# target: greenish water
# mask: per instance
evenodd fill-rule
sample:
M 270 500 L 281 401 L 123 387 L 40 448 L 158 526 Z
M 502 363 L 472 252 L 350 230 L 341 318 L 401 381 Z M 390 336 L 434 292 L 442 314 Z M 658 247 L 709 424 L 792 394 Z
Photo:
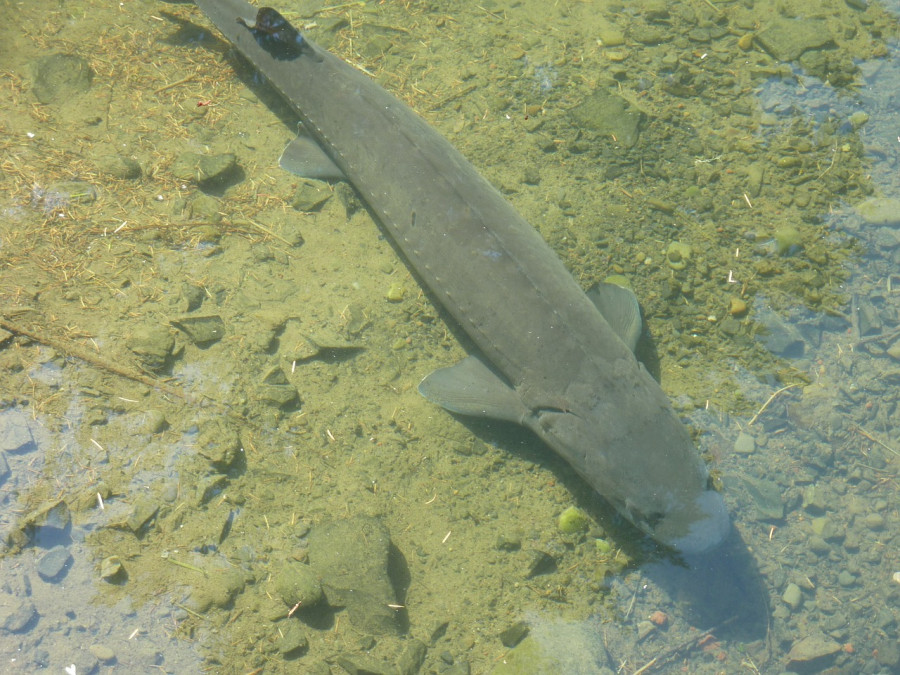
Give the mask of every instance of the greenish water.
M 638 353 L 687 421 L 735 519 L 735 535 L 718 555 L 680 567 L 629 529 L 564 463 L 524 432 L 496 424 L 462 424 L 415 393 L 422 376 L 465 356 L 456 336 L 347 186 L 308 185 L 277 168 L 277 158 L 294 133 L 294 117 L 188 3 L 16 3 L 0 1 L 0 438 L 0 648 L 8 672 L 145 672 L 389 672 L 806 672 L 889 673 L 898 669 L 897 396 L 900 373 L 900 187 L 896 163 L 897 7 L 878 3 L 723 2 L 291 3 L 277 7 L 319 43 L 372 74 L 446 135 L 546 238 L 585 288 L 613 274 L 625 276 L 640 298 L 646 326 Z M 574 505 L 587 516 L 587 528 L 560 533 L 557 517 Z M 343 584 L 364 586 L 371 601 L 357 601 Z M 335 577 L 340 556 L 357 581 Z

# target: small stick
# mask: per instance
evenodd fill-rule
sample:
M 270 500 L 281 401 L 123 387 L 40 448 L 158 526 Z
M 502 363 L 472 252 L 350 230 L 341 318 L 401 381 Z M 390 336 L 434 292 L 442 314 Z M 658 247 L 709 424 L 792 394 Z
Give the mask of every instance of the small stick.
M 182 609 L 194 616 L 205 621 L 205 617 L 201 614 L 179 603 L 172 603 L 177 607 Z
M 767 408 L 778 395 L 787 390 L 801 385 L 799 383 L 795 383 L 783 387 L 774 392 L 751 419 L 748 423 L 748 427 L 753 425 L 759 417 Z
M 174 564 L 181 567 L 200 573 L 205 577 L 209 577 L 206 571 L 196 566 L 178 560 L 167 556 L 165 559 Z
M 293 247 L 293 245 L 286 239 L 277 234 L 270 229 L 248 218 L 247 222 L 251 225 L 255 227 L 266 234 L 280 241 L 289 247 Z
M 129 379 L 136 381 L 190 403 L 192 399 L 186 393 L 159 380 L 132 369 L 118 365 L 94 354 L 76 343 L 51 337 L 29 329 L 0 314 L 0 327 L 12 333 L 21 335 L 63 353 L 80 359 L 97 367 Z
M 738 615 L 735 615 L 716 626 L 697 636 L 692 637 L 662 653 L 658 655 L 642 667 L 634 672 L 632 675 L 640 675 L 660 661 L 665 660 L 669 658 L 680 651 L 713 635 L 715 631 L 722 628 L 736 619 Z
M 861 337 L 859 318 L 858 297 L 855 293 L 851 299 L 851 329 L 854 343 L 858 343 Z
M 858 346 L 872 342 L 885 341 L 890 341 L 895 337 L 900 336 L 900 329 L 898 329 L 876 335 L 858 339 L 855 344 Z
M 158 94 L 169 89 L 176 87 L 189 82 L 195 79 L 196 75 L 190 75 L 182 79 L 160 87 L 152 92 L 154 94 Z
M 879 445 L 891 453 L 897 456 L 900 456 L 900 452 L 897 451 L 862 428 L 859 425 L 853 424 L 854 429 L 860 434 L 871 441 Z

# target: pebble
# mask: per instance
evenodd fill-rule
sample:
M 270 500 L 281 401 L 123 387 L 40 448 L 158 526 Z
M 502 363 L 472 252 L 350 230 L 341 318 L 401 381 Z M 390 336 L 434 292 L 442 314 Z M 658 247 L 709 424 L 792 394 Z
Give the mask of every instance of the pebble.
M 295 657 L 306 651 L 308 647 L 308 640 L 302 629 L 295 620 L 288 623 L 286 627 L 282 630 L 282 636 L 277 643 L 277 647 L 280 653 L 287 658 Z
M 796 610 L 800 605 L 802 601 L 802 592 L 799 586 L 794 583 L 789 583 L 786 587 L 781 599 L 793 610 Z
M 740 432 L 737 437 L 734 444 L 734 452 L 741 454 L 749 454 L 755 452 L 756 446 L 753 436 L 745 432 Z
M 844 570 L 839 573 L 838 580 L 839 585 L 846 588 L 852 586 L 856 583 L 856 578 L 853 574 L 846 570 Z
M 115 661 L 116 657 L 115 652 L 110 648 L 101 644 L 94 644 L 89 647 L 89 651 L 101 662 L 108 663 Z
M 71 556 L 65 546 L 61 545 L 57 545 L 45 553 L 38 562 L 36 568 L 39 576 L 44 580 L 50 582 L 57 580 L 62 574 L 71 560 Z
M 102 579 L 109 581 L 121 574 L 124 569 L 121 559 L 117 556 L 110 556 L 101 561 L 100 575 Z
M 733 316 L 742 316 L 747 312 L 748 308 L 747 302 L 740 298 L 732 297 L 729 301 L 729 313 Z
M 841 647 L 838 643 L 822 634 L 814 634 L 800 640 L 793 645 L 788 655 L 789 662 L 807 662 L 833 654 L 839 651 Z
M 892 358 L 896 360 L 900 361 L 900 340 L 896 340 L 887 350 L 887 354 Z
M 877 513 L 872 513 L 865 516 L 863 520 L 865 526 L 871 530 L 880 530 L 884 528 L 885 520 L 883 516 Z
M 385 296 L 388 301 L 397 303 L 402 301 L 405 294 L 405 290 L 402 285 L 397 284 L 393 284 L 388 290 Z
M 37 448 L 28 421 L 28 417 L 23 411 L 14 408 L 0 412 L 0 450 L 15 453 L 26 453 Z
M 665 626 L 668 622 L 668 616 L 664 611 L 658 610 L 650 614 L 649 619 L 653 624 L 660 627 Z
M 654 632 L 657 628 L 655 624 L 648 620 L 639 622 L 637 626 L 638 634 L 638 641 L 645 639 L 649 635 Z
M 811 551 L 818 554 L 825 554 L 831 552 L 831 547 L 821 536 L 813 535 L 808 539 L 808 546 Z

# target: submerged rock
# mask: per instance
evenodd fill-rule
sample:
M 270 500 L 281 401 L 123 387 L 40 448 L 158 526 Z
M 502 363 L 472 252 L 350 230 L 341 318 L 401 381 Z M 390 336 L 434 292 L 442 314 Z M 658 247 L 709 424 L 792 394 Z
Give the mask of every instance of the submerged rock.
M 372 517 L 358 516 L 317 526 L 309 534 L 309 558 L 312 569 L 319 575 L 328 605 L 346 608 L 351 622 L 357 629 L 376 634 L 398 633 L 400 629 L 398 619 L 397 602 L 389 574 L 389 558 L 391 543 L 389 531 L 381 521 Z
M 808 665 L 814 661 L 825 661 L 827 657 L 837 653 L 841 648 L 840 644 L 829 638 L 823 634 L 813 634 L 802 639 L 794 643 L 790 650 L 788 657 L 789 664 L 794 664 L 803 663 Z
M 0 411 L 0 452 L 23 453 L 32 451 L 37 448 L 31 429 L 28 415 L 23 411 L 17 408 Z
M 765 51 L 775 58 L 782 61 L 793 61 L 800 57 L 805 51 L 822 47 L 833 42 L 833 38 L 824 20 L 804 18 L 794 19 L 776 19 L 756 35 L 755 39 Z
M 614 94 L 601 90 L 589 96 L 572 110 L 572 117 L 578 126 L 598 133 L 604 136 L 614 137 L 617 143 L 627 149 L 632 147 L 637 143 L 644 118 L 644 114 L 624 99 Z
M 57 545 L 52 548 L 42 555 L 38 562 L 36 567 L 38 575 L 45 581 L 52 582 L 56 582 L 62 578 L 72 558 L 65 546 L 61 545 Z
M 38 615 L 33 603 L 27 599 L 21 599 L 15 595 L 0 594 L 0 633 L 19 633 L 27 631 L 33 624 Z
M 76 55 L 58 53 L 38 59 L 33 68 L 33 93 L 40 103 L 70 102 L 75 95 L 88 91 L 91 86 L 94 73 L 86 59 Z

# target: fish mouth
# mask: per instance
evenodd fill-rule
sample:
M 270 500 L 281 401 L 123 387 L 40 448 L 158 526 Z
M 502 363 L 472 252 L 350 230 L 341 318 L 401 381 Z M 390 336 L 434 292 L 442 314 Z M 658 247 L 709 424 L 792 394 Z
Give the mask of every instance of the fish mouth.
M 731 527 L 731 522 L 721 494 L 713 490 L 704 490 L 693 500 L 682 504 L 665 514 L 653 527 L 652 536 L 657 540 L 684 555 L 695 555 L 707 553 L 715 549 L 726 539 Z

